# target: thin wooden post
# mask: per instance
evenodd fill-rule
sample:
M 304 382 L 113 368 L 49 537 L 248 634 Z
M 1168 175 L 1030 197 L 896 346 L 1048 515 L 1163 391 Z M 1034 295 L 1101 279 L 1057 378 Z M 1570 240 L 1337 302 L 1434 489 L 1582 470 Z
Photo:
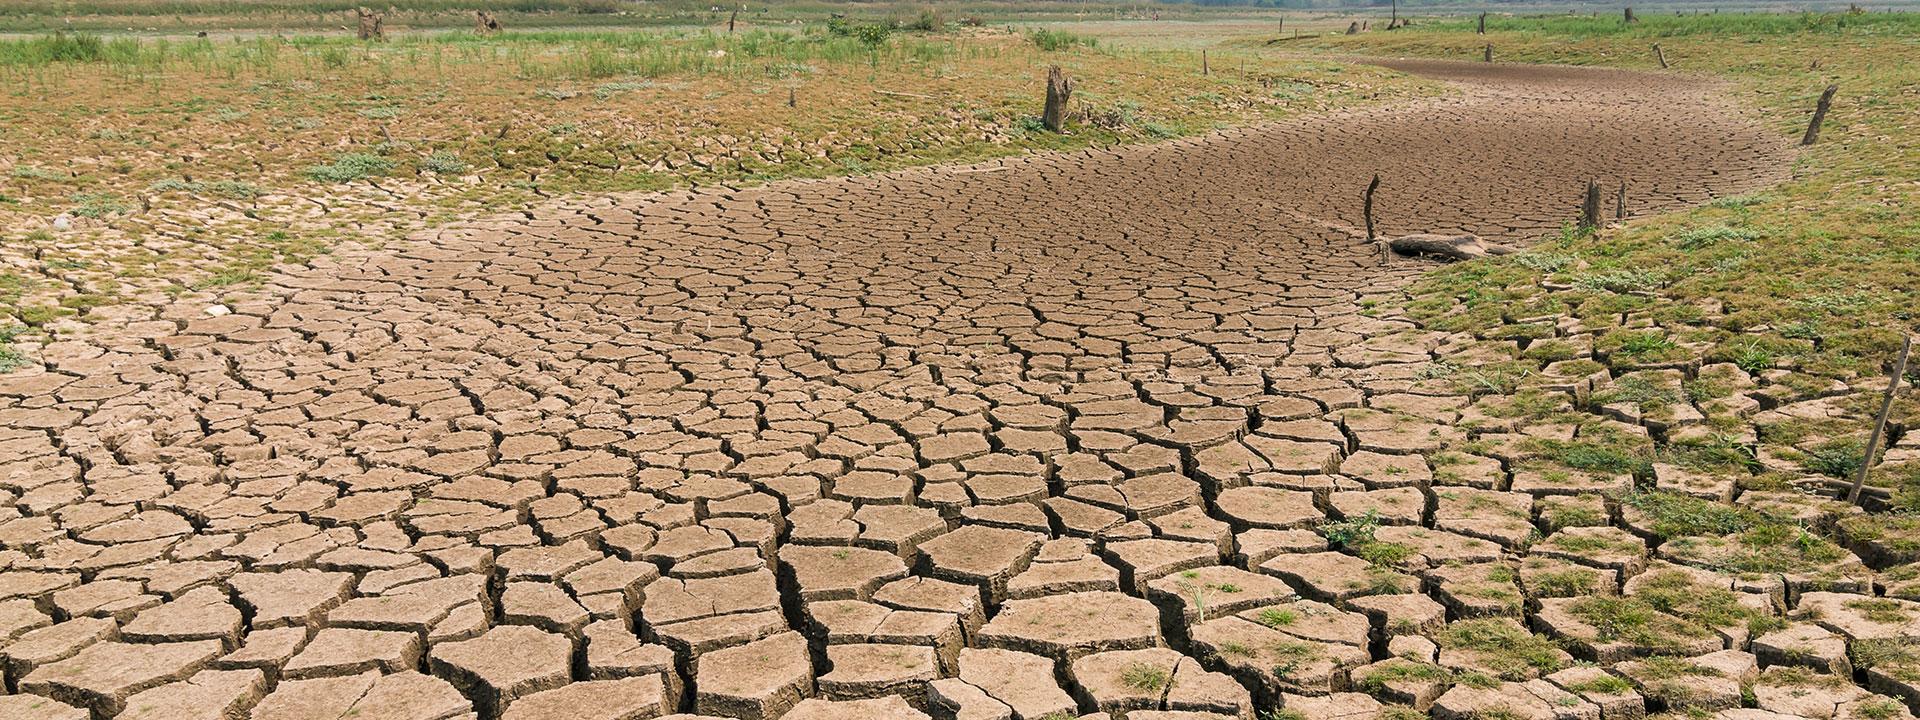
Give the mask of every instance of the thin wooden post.
M 1484 46 L 1483 62 L 1489 63 L 1493 62 L 1493 57 L 1494 53 L 1493 46 L 1489 43 Z
M 1667 69 L 1669 66 L 1664 54 L 1662 47 L 1659 43 L 1653 43 L 1652 48 L 1661 69 Z
M 1277 33 L 1285 33 L 1284 17 L 1280 17 L 1278 23 L 1276 30 Z
M 1045 104 L 1042 118 L 1044 127 L 1049 131 L 1057 133 L 1062 132 L 1067 107 L 1073 88 L 1073 81 L 1067 77 L 1058 65 L 1051 65 L 1048 72 Z
M 1203 49 L 1202 54 L 1202 64 L 1203 76 L 1210 75 L 1210 66 L 1209 62 L 1208 51 Z
M 728 21 L 727 30 L 729 35 L 734 34 L 739 9 L 737 6 L 731 13 Z
M 1615 208 L 1615 220 L 1623 220 L 1626 215 L 1626 184 L 1623 180 L 1617 189 Z
M 787 100 L 787 107 L 792 108 L 797 107 L 797 96 L 796 89 L 790 86 L 789 91 L 789 96 Z
M 1380 176 L 1376 173 L 1372 178 L 1363 195 L 1363 213 L 1366 230 L 1367 240 L 1371 242 L 1377 239 L 1373 214 L 1374 196 L 1381 182 Z
M 1397 0 L 1391 0 L 1391 8 L 1390 23 L 1388 29 L 1395 29 L 1398 23 L 1397 10 Z
M 1596 230 L 1600 225 L 1600 190 L 1598 185 L 1590 179 L 1587 184 L 1581 215 L 1578 227 L 1583 230 L 1590 231 Z
M 1826 115 L 1830 109 L 1832 100 L 1837 90 L 1837 85 L 1830 84 L 1824 91 L 1817 104 L 1816 108 L 1800 144 L 1804 146 L 1810 146 L 1816 142 Z
M 1883 435 L 1899 385 L 1904 380 L 1905 370 L 1913 343 L 1913 336 L 1907 335 L 1890 375 L 1890 382 L 1883 396 L 1883 403 L 1868 441 L 1862 463 L 1850 488 L 1846 499 L 1849 504 L 1856 504 L 1869 474 L 1873 459 Z

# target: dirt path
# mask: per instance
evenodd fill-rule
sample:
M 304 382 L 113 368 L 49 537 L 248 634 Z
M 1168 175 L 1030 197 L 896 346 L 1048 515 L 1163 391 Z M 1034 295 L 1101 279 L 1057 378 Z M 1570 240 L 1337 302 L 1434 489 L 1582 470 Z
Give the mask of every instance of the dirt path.
M 1359 573 L 1305 529 L 1366 502 L 1432 502 L 1424 453 L 1465 443 L 1457 398 L 1420 381 L 1433 359 L 1471 343 L 1362 312 L 1424 267 L 1404 259 L 1387 268 L 1350 233 L 1367 177 L 1381 173 L 1380 219 L 1385 232 L 1466 231 L 1519 242 L 1570 221 L 1586 179 L 1627 183 L 1635 214 L 1759 188 L 1783 174 L 1789 152 L 1693 80 L 1595 71 L 1404 63 L 1462 83 L 1451 97 L 1143 147 L 750 189 L 616 198 L 441 231 L 384 251 L 349 254 L 280 276 L 220 317 L 200 303 L 117 308 L 95 338 L 45 347 L 47 369 L 0 375 L 0 624 L 7 664 L 8 687 L 94 708 L 95 717 L 182 717 L 180 709 L 255 705 L 254 718 L 399 717 L 573 717 L 590 708 L 677 708 L 743 717 L 777 717 L 802 696 L 940 698 L 999 717 L 1160 707 L 1243 714 L 1249 703 L 1346 688 L 1348 667 L 1385 656 L 1360 612 L 1421 614 L 1438 605 L 1416 591 L 1384 611 L 1340 589 Z M 1224 615 L 1283 603 L 1327 625 L 1294 639 L 1316 654 L 1291 678 L 1206 637 L 1293 636 Z M 832 711 L 811 700 L 791 717 L 910 717 L 886 699 Z M 1495 462 L 1487 486 L 1526 503 Z M 1221 591 L 1196 613 L 1194 587 Z

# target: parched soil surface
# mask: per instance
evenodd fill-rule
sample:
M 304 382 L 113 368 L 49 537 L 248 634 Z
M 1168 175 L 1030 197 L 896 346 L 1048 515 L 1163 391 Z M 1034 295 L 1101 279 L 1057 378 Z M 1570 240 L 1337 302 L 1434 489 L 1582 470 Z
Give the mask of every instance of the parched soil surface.
M 1604 501 L 1511 469 L 1505 457 L 1460 452 L 1500 433 L 1456 386 L 1430 381 L 1435 363 L 1483 345 L 1366 312 L 1424 266 L 1403 257 L 1388 264 L 1356 235 L 1360 191 L 1377 171 L 1383 232 L 1471 232 L 1510 242 L 1555 230 L 1574 216 L 1585 181 L 1627 182 L 1632 213 L 1652 212 L 1753 189 L 1782 176 L 1789 152 L 1694 80 L 1609 72 L 1421 63 L 1407 68 L 1460 81 L 1458 94 L 1418 103 L 1217 134 L 1204 140 L 850 179 L 595 200 L 451 229 L 285 271 L 249 298 L 118 309 L 93 337 L 46 346 L 45 366 L 0 377 L 0 629 L 5 717 L 638 718 L 680 712 L 743 718 L 1042 718 L 1104 711 L 1135 718 L 1241 717 L 1282 705 L 1306 718 L 1374 717 L 1385 701 L 1456 718 L 1503 706 L 1525 717 L 1630 717 L 1628 706 L 1684 702 L 1615 642 L 1564 643 L 1603 664 L 1560 672 L 1558 649 L 1510 658 L 1485 649 L 1486 638 L 1592 636 L 1556 602 L 1521 603 L 1530 561 L 1593 571 L 1604 594 L 1663 564 L 1628 526 L 1560 529 L 1535 516 L 1550 502 Z M 1370 513 L 1408 554 L 1361 559 L 1367 544 L 1330 545 L 1314 527 Z M 1686 648 L 1710 672 L 1745 673 L 1753 642 L 1708 632 Z M 1780 651 L 1772 663 L 1841 655 L 1856 626 L 1802 624 L 1808 653 Z M 1777 587 L 1696 571 L 1773 614 Z M 1440 665 L 1369 685 L 1361 675 L 1381 661 Z M 1825 710 L 1867 694 L 1844 677 Z M 1591 682 L 1619 662 L 1627 688 Z

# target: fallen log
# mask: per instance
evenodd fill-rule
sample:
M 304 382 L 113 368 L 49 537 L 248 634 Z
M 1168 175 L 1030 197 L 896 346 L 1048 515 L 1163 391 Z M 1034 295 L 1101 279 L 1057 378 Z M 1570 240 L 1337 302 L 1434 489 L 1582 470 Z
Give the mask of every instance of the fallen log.
M 1473 259 L 1493 255 L 1503 255 L 1515 252 L 1514 248 L 1494 243 L 1489 243 L 1474 235 L 1413 234 L 1394 238 L 1387 243 L 1394 252 L 1410 255 L 1436 255 L 1461 260 Z

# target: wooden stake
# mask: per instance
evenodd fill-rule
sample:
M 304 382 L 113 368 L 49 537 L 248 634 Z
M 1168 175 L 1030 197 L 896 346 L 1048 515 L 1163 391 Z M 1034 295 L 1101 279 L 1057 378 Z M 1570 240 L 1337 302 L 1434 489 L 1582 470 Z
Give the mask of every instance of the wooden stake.
M 1868 441 L 1860 468 L 1849 490 L 1846 500 L 1851 504 L 1857 504 L 1890 415 L 1891 407 L 1900 384 L 1904 380 L 1905 370 L 1913 342 L 1913 338 L 1910 334 L 1905 339 L 1890 375 L 1890 382 L 1883 397 L 1883 403 Z
M 1669 66 L 1664 54 L 1663 50 L 1660 44 L 1656 43 L 1651 46 L 1658 61 L 1659 65 L 1662 69 L 1667 69 Z
M 1372 178 L 1363 195 L 1363 213 L 1366 229 L 1367 240 L 1371 242 L 1377 240 L 1373 213 L 1374 195 L 1381 182 L 1380 176 L 1376 173 Z
M 1210 66 L 1208 56 L 1208 51 L 1203 49 L 1202 54 L 1202 62 L 1203 76 L 1210 75 Z
M 1595 230 L 1600 226 L 1600 190 L 1598 185 L 1590 179 L 1587 184 L 1581 215 L 1578 227 L 1589 232 Z
M 1483 12 L 1479 15 L 1477 33 L 1483 35 L 1486 33 L 1486 23 L 1487 13 Z
M 1619 185 L 1616 197 L 1616 205 L 1615 220 L 1623 220 L 1626 215 L 1626 184 L 1623 180 Z
M 1830 84 L 1824 91 L 1817 104 L 1816 108 L 1800 144 L 1804 146 L 1810 146 L 1816 142 L 1825 117 L 1830 109 L 1832 100 L 1837 90 L 1837 85 Z
M 739 8 L 736 7 L 731 13 L 728 22 L 727 31 L 729 35 L 734 34 Z
M 1052 65 L 1049 69 L 1047 80 L 1046 99 L 1042 118 L 1044 127 L 1051 132 L 1059 133 L 1063 129 L 1066 110 L 1073 88 L 1073 81 L 1065 75 L 1059 65 Z
M 789 89 L 789 97 L 787 101 L 787 107 L 792 108 L 797 107 L 796 89 L 791 87 Z

